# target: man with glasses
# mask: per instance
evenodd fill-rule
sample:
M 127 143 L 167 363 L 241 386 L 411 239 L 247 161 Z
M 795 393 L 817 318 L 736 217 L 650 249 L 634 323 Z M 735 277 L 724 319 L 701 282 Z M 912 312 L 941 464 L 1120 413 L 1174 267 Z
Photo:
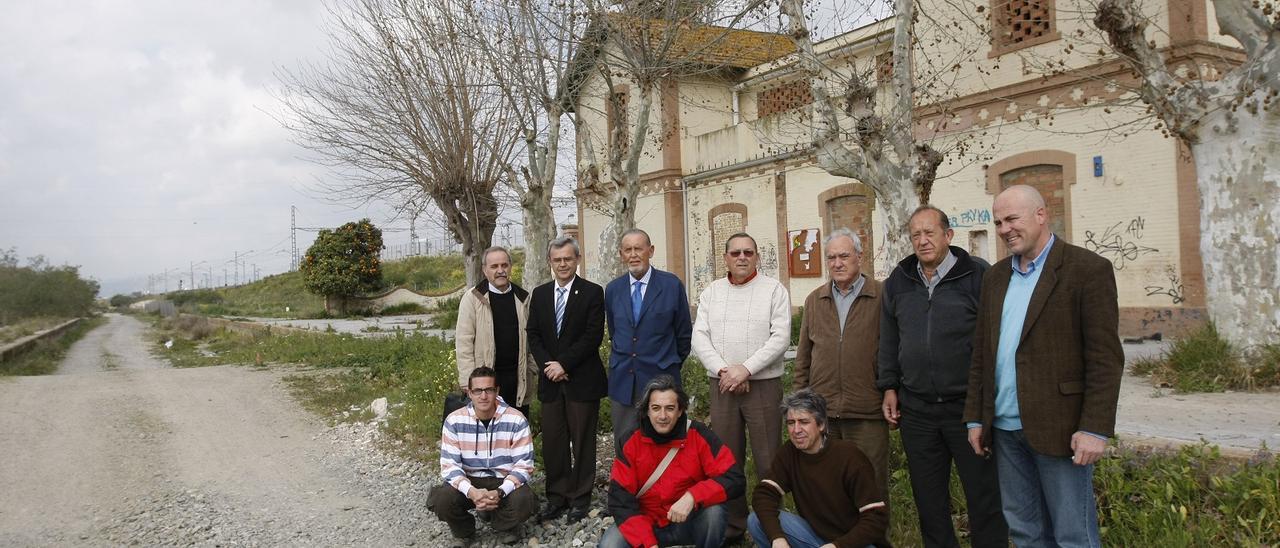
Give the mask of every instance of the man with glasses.
M 608 384 L 615 442 L 620 445 L 622 441 L 619 437 L 638 423 L 639 411 L 633 406 L 649 381 L 660 374 L 668 374 L 680 385 L 680 368 L 690 352 L 692 325 L 688 298 L 683 284 L 675 275 L 652 267 L 650 262 L 655 250 L 647 233 L 636 228 L 625 231 L 620 242 L 619 255 L 628 272 L 607 284 L 605 296 L 606 317 L 611 336 Z
M 716 434 L 723 440 L 740 462 L 745 462 L 748 432 L 758 473 L 764 473 L 772 462 L 781 437 L 782 416 L 779 406 L 782 395 L 781 377 L 784 370 L 783 356 L 789 344 L 791 327 L 789 294 L 778 280 L 759 274 L 757 244 L 747 233 L 736 233 L 726 241 L 724 258 L 728 275 L 711 283 L 700 295 L 692 340 L 692 349 L 706 369 L 711 386 L 709 392 L 711 425 Z M 727 501 L 728 523 L 726 535 L 731 542 L 742 536 L 746 528 L 747 506 L 745 496 Z
M 454 546 L 472 546 L 477 525 L 469 510 L 474 509 L 482 519 L 488 519 L 491 527 L 499 533 L 498 541 L 503 544 L 513 544 L 521 539 L 520 526 L 536 511 L 538 503 L 528 484 L 534 470 L 533 440 L 528 423 L 523 415 L 509 407 L 499 395 L 496 370 L 481 365 L 470 372 L 466 388 L 471 399 L 468 405 L 451 413 L 444 421 L 440 445 L 440 474 L 445 483 L 430 491 L 427 507 L 448 524 L 455 541 Z
M 577 242 L 568 237 L 559 237 L 548 244 L 548 258 L 554 280 L 535 288 L 532 292 L 527 332 L 530 351 L 539 369 L 538 396 L 541 403 L 542 438 L 542 461 L 545 467 L 547 504 L 539 516 L 540 521 L 553 520 L 566 513 L 570 523 L 582 520 L 588 513 L 596 467 L 596 435 L 600 402 L 607 392 L 607 382 L 599 351 L 603 335 L 604 313 L 604 292 L 601 287 L 576 275 L 580 254 Z

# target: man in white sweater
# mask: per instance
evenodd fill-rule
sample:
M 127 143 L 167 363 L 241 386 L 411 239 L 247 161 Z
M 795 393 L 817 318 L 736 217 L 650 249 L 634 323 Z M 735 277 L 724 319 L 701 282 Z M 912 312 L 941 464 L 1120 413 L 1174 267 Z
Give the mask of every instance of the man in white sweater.
M 780 408 L 782 393 L 781 377 L 784 370 L 783 356 L 789 344 L 791 327 L 790 299 L 787 290 L 778 280 L 760 275 L 757 268 L 759 258 L 756 243 L 747 233 L 738 233 L 727 239 L 724 258 L 728 273 L 727 278 L 714 280 L 699 296 L 697 313 L 692 336 L 692 350 L 707 370 L 710 384 L 711 429 L 727 444 L 740 464 L 746 462 L 746 441 L 749 434 L 757 474 L 763 475 L 772 462 L 781 441 L 782 418 Z M 726 502 L 729 516 L 726 538 L 733 540 L 741 537 L 746 528 L 747 506 L 745 496 Z

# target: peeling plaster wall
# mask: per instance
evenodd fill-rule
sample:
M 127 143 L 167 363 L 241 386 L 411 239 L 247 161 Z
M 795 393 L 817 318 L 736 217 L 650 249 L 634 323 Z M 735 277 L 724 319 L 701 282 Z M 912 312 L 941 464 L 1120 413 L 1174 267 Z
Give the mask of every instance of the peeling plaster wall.
M 781 264 L 778 240 L 777 209 L 774 186 L 771 175 L 761 175 L 737 181 L 697 186 L 688 190 L 687 222 L 690 281 L 688 290 L 691 298 L 695 303 L 698 295 L 714 280 L 715 263 L 723 261 L 723 248 L 712 246 L 709 215 L 712 208 L 727 203 L 740 203 L 747 207 L 747 222 L 744 230 L 755 239 L 760 253 L 759 269 L 762 274 L 776 279 L 780 277 L 779 269 Z

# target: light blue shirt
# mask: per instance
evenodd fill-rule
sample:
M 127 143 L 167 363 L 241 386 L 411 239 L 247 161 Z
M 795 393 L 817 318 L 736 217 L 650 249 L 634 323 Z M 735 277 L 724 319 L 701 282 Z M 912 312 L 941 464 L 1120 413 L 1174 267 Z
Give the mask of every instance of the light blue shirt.
M 631 275 L 628 276 L 629 280 L 629 287 L 630 291 L 634 291 L 636 282 L 640 282 L 642 284 L 640 290 L 642 301 L 646 294 L 652 277 L 653 269 L 651 264 L 642 277 L 638 279 Z
M 1022 430 L 1017 394 L 1016 357 L 1030 301 L 1048 255 L 1056 240 L 1052 233 L 1049 240 L 1040 254 L 1032 260 L 1025 271 L 1021 271 L 1021 257 L 1016 255 L 1012 259 L 1012 273 L 1008 289 L 1005 295 L 1001 317 L 999 340 L 996 356 L 995 383 L 995 414 L 993 427 L 1008 431 Z

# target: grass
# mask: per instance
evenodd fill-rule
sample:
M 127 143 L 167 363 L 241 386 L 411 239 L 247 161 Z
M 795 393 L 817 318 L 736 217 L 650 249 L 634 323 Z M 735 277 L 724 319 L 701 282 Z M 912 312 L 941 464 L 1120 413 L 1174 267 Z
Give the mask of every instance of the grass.
M 195 366 L 222 363 L 304 364 L 315 368 L 285 377 L 294 394 L 307 408 L 335 421 L 369 421 L 368 403 L 379 397 L 387 397 L 394 410 L 384 428 L 395 449 L 422 461 L 435 460 L 444 395 L 456 384 L 452 344 L 431 336 L 398 334 L 394 337 L 368 339 L 336 334 L 239 335 L 221 331 L 205 331 L 196 320 L 158 322 L 158 340 L 174 339 L 173 349 L 163 351 L 176 365 Z M 1280 544 L 1280 461 L 1266 452 L 1247 462 L 1224 458 L 1213 448 L 1202 446 L 1170 451 L 1120 449 L 1102 460 L 1095 471 L 1095 487 L 1104 546 L 1263 546 Z M 892 432 L 890 442 L 890 503 L 893 511 L 889 539 L 901 546 L 923 545 L 898 432 Z M 709 384 L 701 365 L 692 359 L 681 370 L 684 385 L 693 400 L 691 416 L 702 421 L 707 417 Z M 953 516 L 962 544 L 967 544 L 968 521 L 962 489 L 954 472 L 950 481 Z M 602 434 L 609 431 L 609 399 L 602 401 L 600 420 Z M 754 462 L 747 460 L 748 493 L 758 483 Z M 538 416 L 540 406 L 535 401 L 530 414 Z M 789 370 L 782 382 L 789 387 L 791 379 Z
M 1240 350 L 1222 337 L 1211 321 L 1198 330 L 1173 342 L 1170 348 L 1159 356 L 1134 360 L 1129 369 L 1134 375 L 1149 376 L 1153 385 L 1173 387 L 1177 392 L 1220 392 L 1226 390 L 1251 390 L 1280 386 L 1280 343 Z
M 45 375 L 50 374 L 57 370 L 71 345 L 80 339 L 91 330 L 100 326 L 106 321 L 104 317 L 98 316 L 81 322 L 66 331 L 63 335 L 52 340 L 41 341 L 33 348 L 7 361 L 0 362 L 0 376 L 22 376 Z

